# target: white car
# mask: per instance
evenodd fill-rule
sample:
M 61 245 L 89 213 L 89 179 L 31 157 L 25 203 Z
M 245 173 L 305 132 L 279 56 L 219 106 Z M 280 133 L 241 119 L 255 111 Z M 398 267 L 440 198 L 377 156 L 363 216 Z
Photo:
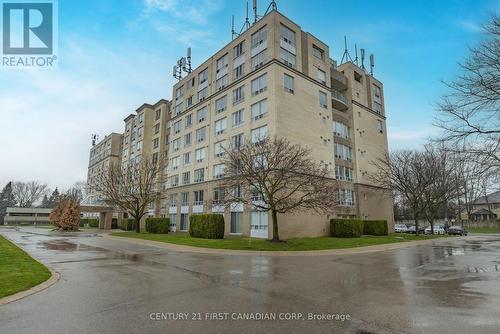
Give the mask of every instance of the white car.
M 395 224 L 394 229 L 395 233 L 406 233 L 408 229 L 406 225 L 402 224 Z
M 435 225 L 434 228 L 434 234 L 443 234 L 444 236 L 445 232 L 444 227 L 439 225 Z M 431 228 L 430 226 L 425 229 L 425 234 L 431 234 Z

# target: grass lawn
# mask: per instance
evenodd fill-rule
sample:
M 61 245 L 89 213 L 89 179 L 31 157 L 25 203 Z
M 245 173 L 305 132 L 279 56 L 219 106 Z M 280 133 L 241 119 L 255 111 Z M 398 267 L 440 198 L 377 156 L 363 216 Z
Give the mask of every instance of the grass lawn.
M 482 227 L 470 227 L 468 228 L 464 228 L 470 233 L 496 233 L 500 234 L 500 228 L 490 227 L 491 228 L 486 227 L 480 228 Z
M 33 259 L 21 249 L 0 235 L 0 298 L 22 291 L 26 290 L 45 281 L 50 278 L 51 274 L 47 268 Z
M 236 237 L 230 237 L 223 239 L 208 239 L 192 238 L 186 233 L 152 234 L 146 232 L 138 233 L 130 231 L 128 232 L 116 232 L 111 234 L 115 236 L 156 241 L 175 244 L 199 247 L 222 249 L 241 250 L 270 251 L 296 251 L 349 248 L 391 243 L 430 239 L 444 236 L 424 235 L 418 236 L 406 234 L 394 234 L 387 236 L 363 236 L 359 238 L 341 238 L 327 237 L 309 238 L 291 239 L 286 242 L 280 243 L 273 243 L 263 239 Z

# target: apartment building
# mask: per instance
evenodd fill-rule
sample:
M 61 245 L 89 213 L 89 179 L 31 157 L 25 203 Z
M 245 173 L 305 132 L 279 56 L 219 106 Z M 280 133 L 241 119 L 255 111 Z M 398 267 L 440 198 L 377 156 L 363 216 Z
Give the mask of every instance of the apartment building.
M 168 170 L 166 164 L 168 162 L 169 134 L 170 102 L 163 99 L 152 105 L 150 104 L 144 104 L 138 108 L 134 114 L 131 114 L 124 119 L 125 125 L 123 139 L 123 145 L 120 157 L 121 166 L 125 169 L 131 163 L 138 163 L 143 159 L 150 159 L 159 163 L 161 172 L 158 175 L 158 179 L 155 187 L 152 191 L 163 192 L 162 188 L 166 178 L 166 174 Z M 149 208 L 148 216 L 165 216 L 168 214 L 167 209 L 167 199 L 162 199 L 156 203 L 152 203 Z
M 226 210 L 220 206 L 220 191 L 217 180 L 223 175 L 224 167 L 220 162 L 224 147 L 237 147 L 245 141 L 255 142 L 266 136 L 281 136 L 311 149 L 313 158 L 325 164 L 339 182 L 338 205 L 330 214 L 321 215 L 305 212 L 299 215 L 280 215 L 280 236 L 284 238 L 325 235 L 328 231 L 328 219 L 334 217 L 358 217 L 368 219 L 386 219 L 393 225 L 392 199 L 389 192 L 375 186 L 369 178 L 373 160 L 387 152 L 386 122 L 382 83 L 351 62 L 338 65 L 330 58 L 328 46 L 274 9 L 174 85 L 171 111 L 168 164 L 164 186 L 171 223 L 177 230 L 188 231 L 189 215 L 204 212 L 219 212 L 224 214 L 227 234 L 267 238 L 272 236 L 271 220 L 267 213 L 257 211 L 250 205 L 236 203 Z
M 121 157 L 123 135 L 118 133 L 112 133 L 104 137 L 104 139 L 92 146 L 90 152 L 88 168 L 87 182 L 88 194 L 85 200 L 86 204 L 99 204 L 99 197 L 95 191 L 95 187 L 100 178 L 100 176 L 108 171 L 111 165 L 115 164 L 119 164 Z

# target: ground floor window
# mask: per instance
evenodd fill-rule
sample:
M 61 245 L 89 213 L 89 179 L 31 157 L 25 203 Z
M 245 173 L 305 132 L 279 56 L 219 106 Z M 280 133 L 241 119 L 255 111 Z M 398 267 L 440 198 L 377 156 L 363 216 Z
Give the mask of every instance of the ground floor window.
M 169 223 L 170 227 L 170 231 L 175 231 L 176 229 L 176 222 L 177 222 L 176 218 L 177 214 L 170 214 L 169 217 L 170 221 Z
M 230 233 L 239 234 L 243 233 L 242 232 L 243 220 L 243 213 L 241 212 L 231 212 L 231 229 Z
M 254 211 L 250 213 L 250 221 L 251 229 L 254 230 L 258 230 L 267 231 L 268 227 L 268 213 L 266 212 L 258 211 Z
M 183 231 L 187 231 L 188 229 L 188 214 L 183 213 L 183 214 L 180 215 L 180 230 Z

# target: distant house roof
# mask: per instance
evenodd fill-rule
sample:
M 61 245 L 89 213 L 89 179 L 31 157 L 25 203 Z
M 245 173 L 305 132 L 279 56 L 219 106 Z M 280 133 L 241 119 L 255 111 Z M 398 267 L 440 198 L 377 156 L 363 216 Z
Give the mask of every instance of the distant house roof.
M 488 196 L 483 196 L 476 199 L 473 204 L 500 204 L 500 191 L 498 191 L 493 193 L 486 195 Z
M 480 209 L 472 213 L 472 215 L 493 215 L 494 213 L 486 209 L 482 208 L 483 209 Z

